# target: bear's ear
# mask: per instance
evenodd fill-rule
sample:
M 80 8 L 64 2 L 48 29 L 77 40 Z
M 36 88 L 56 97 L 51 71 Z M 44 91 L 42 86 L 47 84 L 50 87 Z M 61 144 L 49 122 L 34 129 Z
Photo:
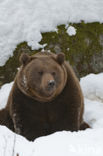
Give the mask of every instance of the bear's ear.
M 56 58 L 57 62 L 61 65 L 64 63 L 65 57 L 64 53 L 59 53 Z
M 19 59 L 21 64 L 26 65 L 31 59 L 31 58 L 28 54 L 24 53 L 22 53 L 20 57 L 20 59 Z

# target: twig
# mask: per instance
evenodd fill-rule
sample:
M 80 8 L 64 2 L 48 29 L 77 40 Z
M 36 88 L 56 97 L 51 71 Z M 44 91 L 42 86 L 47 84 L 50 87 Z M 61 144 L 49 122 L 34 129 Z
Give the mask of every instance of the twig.
M 12 156 L 14 156 L 15 152 L 15 148 L 16 138 L 16 134 L 14 134 L 14 136 L 13 147 Z M 17 156 L 19 156 L 18 154 Z

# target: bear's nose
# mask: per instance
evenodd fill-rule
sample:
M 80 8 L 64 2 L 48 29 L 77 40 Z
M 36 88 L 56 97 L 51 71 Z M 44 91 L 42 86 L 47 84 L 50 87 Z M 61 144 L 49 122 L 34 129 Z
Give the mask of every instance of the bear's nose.
M 55 81 L 54 80 L 50 80 L 48 83 L 48 85 L 51 89 L 52 88 L 55 86 Z

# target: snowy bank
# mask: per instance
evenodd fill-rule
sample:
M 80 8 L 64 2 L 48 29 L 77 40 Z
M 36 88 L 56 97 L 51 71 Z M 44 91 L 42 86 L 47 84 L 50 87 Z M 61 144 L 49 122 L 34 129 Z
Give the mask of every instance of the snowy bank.
M 84 94 L 85 97 L 91 100 L 103 102 L 103 73 L 99 73 L 101 74 L 90 74 L 85 77 L 81 78 L 80 85 L 81 83 L 82 90 Z
M 62 0 L 17 0 L 0 0 L 0 66 L 4 65 L 7 60 L 10 56 L 12 56 L 13 52 L 17 45 L 18 44 L 25 41 L 29 44 L 28 45 L 32 47 L 32 49 L 37 49 L 44 46 L 39 44 L 42 38 L 41 32 L 44 32 L 57 31 L 56 29 L 57 25 L 71 23 L 69 22 L 73 22 L 77 23 L 83 20 L 86 22 L 98 22 L 102 23 L 103 21 L 102 14 L 103 16 L 103 1 L 101 0 Z
M 88 129 L 84 131 L 72 132 L 63 131 L 61 132 L 57 132 L 48 136 L 41 137 L 37 139 L 33 142 L 30 142 L 23 137 L 18 135 L 17 135 L 9 130 L 4 126 L 0 126 L 0 156 L 16 156 L 17 152 L 20 156 L 73 156 L 102 156 L 103 154 L 103 101 L 99 99 L 98 101 L 98 95 L 102 100 L 103 94 L 103 87 L 102 83 L 103 79 L 103 73 L 100 74 L 91 74 L 87 76 L 82 78 L 80 83 L 85 97 L 85 108 L 84 119 L 91 125 L 92 129 Z M 1 109 L 5 107 L 9 92 L 12 86 L 12 83 L 8 84 L 5 84 L 0 90 L 0 107 Z M 12 154 L 15 153 L 14 155 Z
M 90 130 L 75 132 L 68 132 L 64 131 L 62 132 L 58 132 L 48 136 L 39 138 L 32 142 L 27 141 L 26 139 L 18 135 L 13 134 L 13 133 L 6 128 L 2 126 L 0 126 L 0 156 L 12 156 L 13 153 L 14 151 L 14 154 L 13 156 L 17 156 L 16 155 L 18 152 L 19 156 L 102 156 L 103 152 L 103 127 L 102 129 L 98 129 Z

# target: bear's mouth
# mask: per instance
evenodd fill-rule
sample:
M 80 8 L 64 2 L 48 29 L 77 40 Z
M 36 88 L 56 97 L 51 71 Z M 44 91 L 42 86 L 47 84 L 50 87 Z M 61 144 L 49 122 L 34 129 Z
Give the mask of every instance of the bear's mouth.
M 54 90 L 53 92 L 49 92 L 45 93 L 45 96 L 48 97 L 52 96 L 54 94 Z
M 54 95 L 56 88 L 57 87 L 53 87 L 52 89 L 49 87 L 46 88 L 42 90 L 41 91 L 40 93 L 42 97 L 52 97 L 50 96 Z

